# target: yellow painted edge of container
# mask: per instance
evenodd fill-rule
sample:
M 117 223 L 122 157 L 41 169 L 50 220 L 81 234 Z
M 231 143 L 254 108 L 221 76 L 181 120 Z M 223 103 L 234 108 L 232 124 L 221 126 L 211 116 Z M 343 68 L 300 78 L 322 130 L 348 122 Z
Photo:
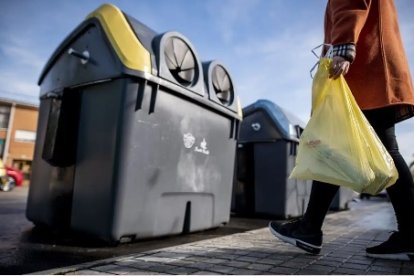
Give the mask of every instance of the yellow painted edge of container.
M 122 11 L 112 4 L 104 4 L 87 16 L 87 19 L 92 18 L 97 18 L 100 22 L 109 40 L 122 63 L 128 68 L 149 73 L 151 72 L 151 61 L 150 54 L 140 42 L 131 28 Z

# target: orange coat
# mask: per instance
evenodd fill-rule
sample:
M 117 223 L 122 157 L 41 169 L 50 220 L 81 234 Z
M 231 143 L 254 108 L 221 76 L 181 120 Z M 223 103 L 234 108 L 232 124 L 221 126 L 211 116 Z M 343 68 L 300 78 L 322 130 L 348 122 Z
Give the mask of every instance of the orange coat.
M 399 29 L 396 9 L 393 0 L 328 0 L 325 18 L 325 43 L 336 45 L 341 44 L 352 43 L 356 45 L 356 56 L 348 73 L 345 77 L 356 100 L 362 110 L 366 110 L 392 106 L 395 107 L 395 122 L 414 116 L 414 91 L 410 72 Z

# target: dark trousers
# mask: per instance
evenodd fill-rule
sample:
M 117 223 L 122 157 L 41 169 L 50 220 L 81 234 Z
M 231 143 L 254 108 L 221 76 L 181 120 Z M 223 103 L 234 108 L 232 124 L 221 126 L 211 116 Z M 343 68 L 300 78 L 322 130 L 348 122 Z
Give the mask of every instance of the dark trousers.
M 410 234 L 414 233 L 414 185 L 412 176 L 408 166 L 399 151 L 395 133 L 395 124 L 393 120 L 392 110 L 382 109 L 366 111 L 364 113 L 393 159 L 399 175 L 397 182 L 386 190 L 388 194 L 395 212 L 398 225 L 398 230 L 402 233 L 406 233 Z M 303 219 L 304 225 L 311 230 L 321 230 L 323 222 L 332 201 L 339 189 L 339 186 L 325 183 L 317 181 L 313 181 L 310 198 L 306 212 Z

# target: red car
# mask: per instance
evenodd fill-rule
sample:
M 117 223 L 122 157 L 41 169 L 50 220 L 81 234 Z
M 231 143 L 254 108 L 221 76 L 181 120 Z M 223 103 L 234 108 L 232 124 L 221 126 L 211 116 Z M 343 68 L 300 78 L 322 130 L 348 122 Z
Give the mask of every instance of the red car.
M 23 182 L 24 177 L 22 172 L 21 171 L 8 166 L 4 166 L 4 165 L 1 159 L 0 160 L 0 191 L 2 191 L 6 192 L 10 191 L 16 186 L 21 186 Z
M 12 177 L 14 179 L 16 187 L 17 186 L 21 186 L 23 183 L 24 177 L 23 173 L 19 170 L 9 166 L 5 166 L 7 175 L 10 177 Z

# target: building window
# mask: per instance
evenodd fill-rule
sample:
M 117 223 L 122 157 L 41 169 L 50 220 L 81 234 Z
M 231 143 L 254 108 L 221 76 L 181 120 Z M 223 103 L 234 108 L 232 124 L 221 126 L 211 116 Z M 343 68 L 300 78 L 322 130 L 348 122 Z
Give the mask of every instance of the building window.
M 15 141 L 18 142 L 30 142 L 34 143 L 36 138 L 36 132 L 33 131 L 17 130 L 15 132 Z
M 0 128 L 8 128 L 9 119 L 10 117 L 10 113 L 11 109 L 10 106 L 1 106 L 0 104 Z

